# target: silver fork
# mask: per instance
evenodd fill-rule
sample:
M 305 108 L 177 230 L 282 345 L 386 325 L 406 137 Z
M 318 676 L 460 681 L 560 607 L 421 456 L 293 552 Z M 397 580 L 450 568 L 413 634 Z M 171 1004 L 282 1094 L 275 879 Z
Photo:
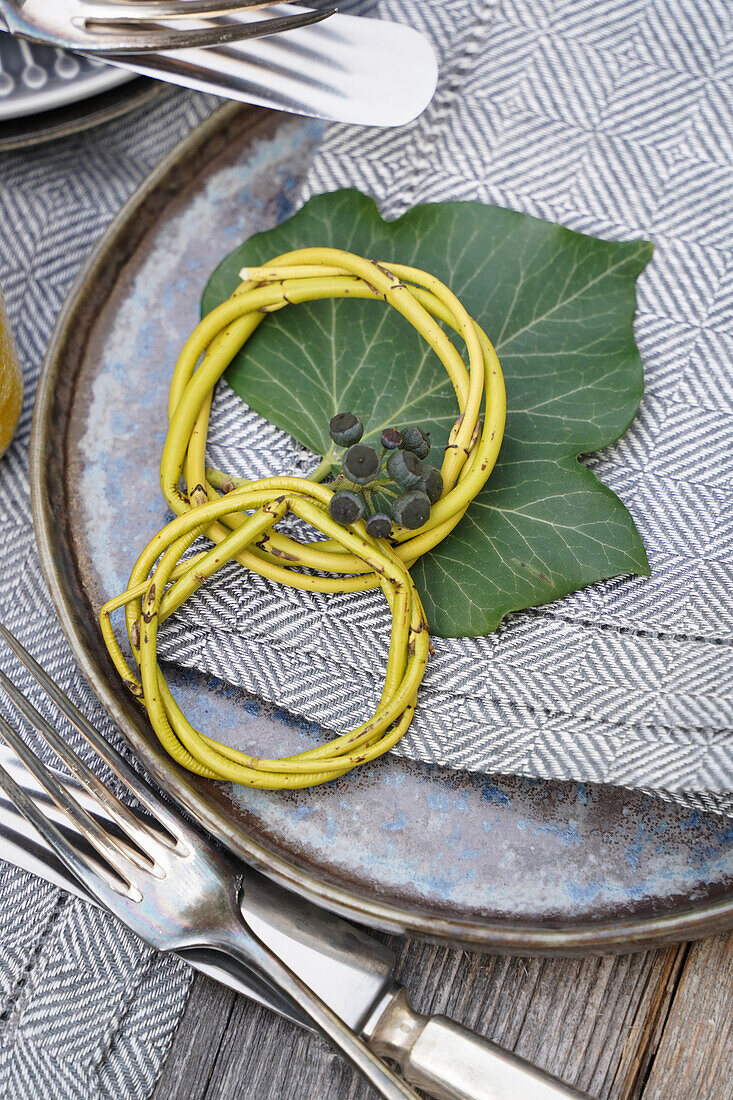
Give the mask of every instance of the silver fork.
M 97 900 L 150 945 L 164 952 L 193 947 L 213 947 L 225 952 L 259 974 L 265 982 L 285 995 L 312 1023 L 315 1030 L 337 1047 L 386 1100 L 417 1099 L 416 1094 L 394 1074 L 344 1022 L 253 933 L 244 920 L 239 903 L 241 879 L 233 860 L 219 850 L 201 832 L 164 803 L 152 786 L 112 747 L 6 628 L 0 624 L 1 636 L 55 704 L 150 816 L 144 821 L 112 793 L 0 669 L 0 686 L 15 706 L 123 834 L 108 831 L 77 802 L 69 791 L 31 750 L 13 726 L 0 715 L 0 734 L 101 859 L 90 858 L 87 849 L 59 829 L 1 765 L 0 784 L 21 813 L 31 822 L 68 869 Z
M 214 46 L 271 35 L 320 22 L 337 11 L 334 7 L 269 17 L 261 12 L 282 0 L 0 0 L 0 27 L 17 36 L 59 48 L 109 56 L 137 55 L 179 49 Z M 192 22 L 237 14 L 242 18 L 200 27 L 170 28 L 160 25 L 169 22 Z

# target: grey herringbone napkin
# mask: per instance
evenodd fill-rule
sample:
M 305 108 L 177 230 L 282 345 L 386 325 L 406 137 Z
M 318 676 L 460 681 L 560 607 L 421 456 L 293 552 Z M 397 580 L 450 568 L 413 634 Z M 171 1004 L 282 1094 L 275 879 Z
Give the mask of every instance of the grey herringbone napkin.
M 594 471 L 624 500 L 637 521 L 650 555 L 652 578 L 623 578 L 600 584 L 541 609 L 512 616 L 493 636 L 472 640 L 436 640 L 413 728 L 394 751 L 458 768 L 652 787 L 715 806 L 733 786 L 733 494 L 733 9 L 727 0 L 596 0 L 593 4 L 571 0 L 456 0 L 451 4 L 388 0 L 382 11 L 426 30 L 443 55 L 439 94 L 421 120 L 394 133 L 332 126 L 316 157 L 305 194 L 354 185 L 374 195 L 388 218 L 423 200 L 472 199 L 503 205 L 606 238 L 652 237 L 655 257 L 640 279 L 636 332 L 646 369 L 646 392 L 637 420 L 622 442 L 589 460 Z M 284 590 L 251 577 L 204 592 L 166 632 L 166 656 L 213 672 L 340 732 L 364 718 L 377 699 L 389 623 L 380 594 L 325 598 Z M 213 463 L 246 476 L 305 468 L 312 459 L 276 430 L 265 427 L 223 385 L 217 394 L 211 447 Z

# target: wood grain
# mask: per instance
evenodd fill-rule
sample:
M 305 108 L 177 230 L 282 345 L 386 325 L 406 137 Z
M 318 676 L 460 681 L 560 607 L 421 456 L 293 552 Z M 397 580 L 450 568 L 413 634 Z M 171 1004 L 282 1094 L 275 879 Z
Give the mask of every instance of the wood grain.
M 398 954 L 397 978 L 408 987 L 415 1007 L 425 1013 L 444 1012 L 566 1079 L 600 1100 L 635 1100 L 668 1015 L 682 956 L 680 947 L 643 954 L 581 959 L 506 958 L 438 947 L 417 941 L 388 940 Z M 374 1093 L 320 1040 L 242 998 L 218 990 L 208 979 L 198 978 L 153 1100 L 372 1100 Z
M 231 1019 L 237 995 L 214 981 L 198 974 L 194 981 L 184 1015 L 175 1036 L 168 1059 L 154 1094 L 156 1100 L 171 1100 L 175 1097 L 185 1097 L 189 1100 L 200 1100 L 205 1094 L 224 1035 Z
M 727 1100 L 733 1095 L 733 938 L 729 933 L 701 941 L 692 945 L 643 1086 L 643 1100 Z
M 627 1042 L 611 1094 L 619 1100 L 641 1100 L 651 1064 L 655 1056 L 687 957 L 690 945 L 680 945 L 667 951 L 662 964 L 657 970 L 651 995 L 642 1006 Z

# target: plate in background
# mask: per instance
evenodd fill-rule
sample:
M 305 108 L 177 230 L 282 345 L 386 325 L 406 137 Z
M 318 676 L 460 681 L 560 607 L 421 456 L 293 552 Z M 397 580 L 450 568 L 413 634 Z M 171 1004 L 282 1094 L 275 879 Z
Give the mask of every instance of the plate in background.
M 71 53 L 43 45 L 27 42 L 0 31 L 0 122 L 56 109 L 102 93 L 135 79 L 135 74 Z
M 211 270 L 239 241 L 288 217 L 322 130 L 321 124 L 228 104 L 193 132 L 146 181 L 113 222 L 77 280 L 58 322 L 39 384 L 32 437 L 31 472 L 34 518 L 42 563 L 61 622 L 84 673 L 146 768 L 202 825 L 251 863 L 299 894 L 371 926 L 518 953 L 558 953 L 624 950 L 700 936 L 733 924 L 733 832 L 714 816 L 699 815 L 639 792 L 610 787 L 474 775 L 388 756 L 342 779 L 312 790 L 267 793 L 204 780 L 178 767 L 161 749 L 140 707 L 123 687 L 102 644 L 97 618 L 100 603 L 123 589 L 138 551 L 168 518 L 157 480 L 170 376 L 181 343 L 197 321 L 199 297 Z M 194 725 L 251 751 L 271 755 L 309 746 L 320 732 L 312 726 L 201 674 L 171 669 L 170 684 Z
M 83 131 L 116 118 L 148 103 L 170 89 L 170 85 L 138 76 L 128 83 L 63 107 L 6 121 L 0 123 L 0 153 L 27 148 Z

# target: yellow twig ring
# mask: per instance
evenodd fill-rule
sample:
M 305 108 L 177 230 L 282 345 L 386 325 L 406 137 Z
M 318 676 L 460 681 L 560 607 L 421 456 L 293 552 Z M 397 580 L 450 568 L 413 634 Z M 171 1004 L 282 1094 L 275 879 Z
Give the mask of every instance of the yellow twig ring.
M 174 371 L 169 399 L 169 427 L 161 463 L 161 487 L 177 517 L 155 536 L 137 560 L 126 591 L 103 606 L 100 617 L 105 643 L 123 680 L 142 701 L 159 740 L 175 760 L 200 775 L 265 788 L 296 788 L 326 782 L 389 750 L 409 728 L 429 652 L 429 637 L 422 604 L 409 572 L 411 565 L 452 531 L 489 476 L 500 448 L 506 411 L 504 385 L 498 359 L 488 339 L 450 290 L 433 276 L 408 266 L 367 260 L 337 249 L 302 249 L 273 259 L 267 266 L 242 272 L 243 281 L 231 297 L 205 318 L 188 339 Z M 368 537 L 363 521 L 342 528 L 328 514 L 332 489 L 307 478 L 277 477 L 241 483 L 223 497 L 206 474 L 205 451 L 211 400 L 216 382 L 267 314 L 300 302 L 346 296 L 381 299 L 398 310 L 423 335 L 443 363 L 453 384 L 459 409 L 441 467 L 445 487 L 426 524 L 416 532 L 398 528 L 390 541 Z M 223 745 L 192 727 L 172 696 L 157 659 L 158 626 L 218 570 L 234 559 L 246 568 L 291 587 L 320 592 L 352 592 L 381 586 L 392 613 L 390 648 L 381 699 L 372 717 L 354 730 L 312 750 L 279 759 L 261 759 Z M 306 544 L 277 530 L 277 525 L 289 511 L 325 535 L 325 540 Z M 111 624 L 111 612 L 124 606 L 128 635 L 138 672 L 129 668 Z M 213 547 L 187 559 L 183 556 L 201 534 L 211 539 Z M 454 329 L 466 346 L 468 367 L 443 327 Z

